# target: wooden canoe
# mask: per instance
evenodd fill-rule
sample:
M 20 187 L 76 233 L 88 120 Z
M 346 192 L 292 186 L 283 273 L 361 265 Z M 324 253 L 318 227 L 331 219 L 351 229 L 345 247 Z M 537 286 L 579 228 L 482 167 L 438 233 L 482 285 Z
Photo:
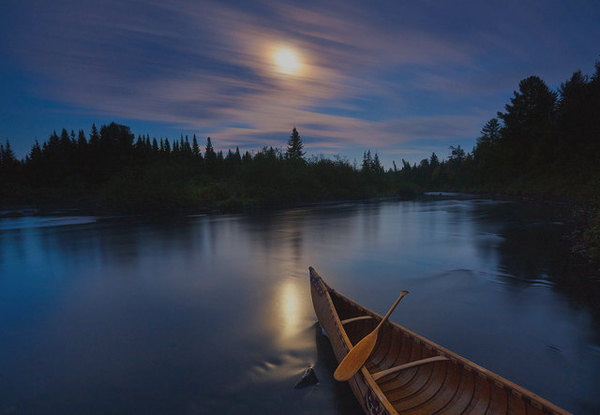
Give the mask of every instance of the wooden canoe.
M 381 328 L 375 348 L 364 366 L 348 382 L 365 413 L 371 415 L 422 414 L 570 414 L 564 410 L 525 389 L 478 365 L 397 324 L 387 321 Z M 374 329 L 382 317 L 332 289 L 323 280 L 311 266 L 310 271 L 311 294 L 314 308 L 320 324 L 327 334 L 338 362 L 342 360 L 351 347 Z

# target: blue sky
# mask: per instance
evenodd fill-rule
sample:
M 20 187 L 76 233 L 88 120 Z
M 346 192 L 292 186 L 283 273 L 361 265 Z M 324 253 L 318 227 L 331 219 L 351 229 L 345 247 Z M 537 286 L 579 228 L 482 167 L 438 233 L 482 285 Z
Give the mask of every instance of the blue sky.
M 57 1 L 5 0 L 0 17 L 0 141 L 9 140 L 19 156 L 24 156 L 36 139 L 45 141 L 54 129 L 90 130 L 92 122 L 98 126 L 113 121 L 129 125 L 135 134 L 175 138 L 185 135 L 211 136 L 216 148 L 260 149 L 264 145 L 283 147 L 293 126 L 298 126 L 308 154 L 340 155 L 360 161 L 364 150 L 377 151 L 386 167 L 404 158 L 414 163 L 435 151 L 441 158 L 448 156 L 448 146 L 459 144 L 470 151 L 483 124 L 502 110 L 523 77 L 538 75 L 555 89 L 576 70 L 592 74 L 595 62 L 600 59 L 600 3 L 596 1 L 299 1 L 161 1 L 155 0 Z M 272 57 L 279 49 L 293 50 L 301 69 L 291 74 L 281 70 Z

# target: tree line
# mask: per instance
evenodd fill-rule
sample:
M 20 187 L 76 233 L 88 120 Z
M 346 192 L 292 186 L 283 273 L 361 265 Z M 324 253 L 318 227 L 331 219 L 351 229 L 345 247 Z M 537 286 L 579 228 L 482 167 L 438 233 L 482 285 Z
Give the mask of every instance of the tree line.
M 403 165 L 398 174 L 424 188 L 431 189 L 466 190 L 484 191 L 543 197 L 566 198 L 588 201 L 600 193 L 600 61 L 595 66 L 595 73 L 589 77 L 578 70 L 554 92 L 540 77 L 532 76 L 522 80 L 504 110 L 485 123 L 472 151 L 468 153 L 459 146 L 451 146 L 449 158 L 441 162 L 435 154 L 417 164 L 411 165 L 403 160 Z
M 130 211 L 160 211 L 182 208 L 206 207 L 237 208 L 247 205 L 279 204 L 338 199 L 356 199 L 385 194 L 390 195 L 407 190 L 399 178 L 387 177 L 375 152 L 373 161 L 369 150 L 368 159 L 360 169 L 341 157 L 330 159 L 320 157 L 306 158 L 302 140 L 298 131 L 294 126 L 285 150 L 266 146 L 256 153 L 238 150 L 216 151 L 209 136 L 201 147 L 197 135 L 181 137 L 177 140 L 151 138 L 147 135 L 135 137 L 128 126 L 111 123 L 98 129 L 93 125 L 88 136 L 82 129 L 77 133 L 63 129 L 60 135 L 54 131 L 44 143 L 35 142 L 24 160 L 17 160 L 8 141 L 0 147 L 0 197 L 6 203 L 14 203 L 71 205 Z

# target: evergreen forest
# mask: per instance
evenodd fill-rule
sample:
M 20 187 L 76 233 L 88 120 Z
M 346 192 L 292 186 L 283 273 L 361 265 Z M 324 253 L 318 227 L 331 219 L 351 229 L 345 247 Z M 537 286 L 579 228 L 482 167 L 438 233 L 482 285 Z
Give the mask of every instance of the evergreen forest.
M 331 159 L 320 157 L 306 158 L 303 142 L 297 129 L 293 128 L 286 150 L 266 146 L 258 152 L 216 151 L 210 136 L 201 145 L 197 137 L 181 137 L 177 140 L 159 139 L 134 135 L 127 126 L 112 123 L 97 129 L 94 124 L 88 137 L 84 131 L 53 133 L 47 141 L 41 144 L 36 142 L 24 160 L 17 161 L 8 141 L 1 147 L 2 204 L 26 204 L 42 206 L 69 206 L 125 212 L 160 213 L 180 209 L 215 208 L 223 210 L 254 206 L 275 206 L 327 200 L 354 199 L 395 194 L 402 189 L 400 176 L 386 175 L 377 154 L 365 153 L 365 159 L 360 169 L 341 157 Z

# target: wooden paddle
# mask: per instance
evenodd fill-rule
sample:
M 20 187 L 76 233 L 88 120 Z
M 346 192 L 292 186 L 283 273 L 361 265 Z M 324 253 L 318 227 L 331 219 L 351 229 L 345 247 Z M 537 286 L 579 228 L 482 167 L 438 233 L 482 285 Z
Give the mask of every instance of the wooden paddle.
M 394 310 L 400 301 L 409 291 L 402 291 L 400 295 L 396 301 L 374 330 L 358 342 L 348 353 L 340 363 L 334 373 L 334 378 L 339 381 L 347 381 L 363 366 L 371 353 L 376 343 L 379 330 Z

